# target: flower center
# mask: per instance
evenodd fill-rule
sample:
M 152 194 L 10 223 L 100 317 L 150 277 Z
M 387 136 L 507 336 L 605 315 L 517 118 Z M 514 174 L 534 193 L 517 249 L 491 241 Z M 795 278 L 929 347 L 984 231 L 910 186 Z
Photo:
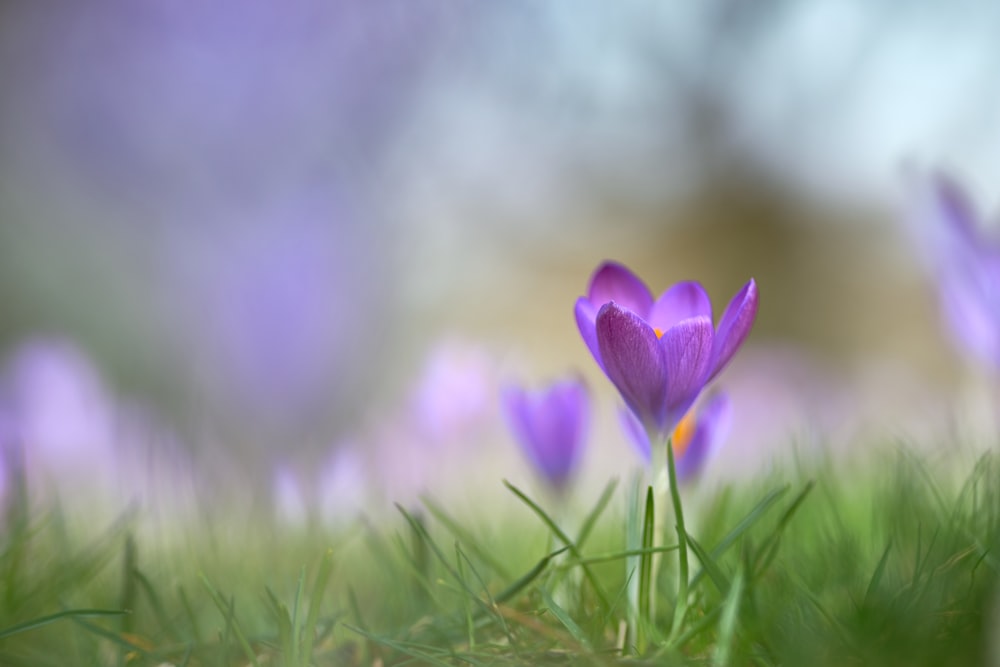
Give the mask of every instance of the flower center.
M 672 445 L 674 450 L 675 456 L 681 456 L 686 450 L 693 438 L 696 428 L 695 410 L 690 410 L 675 427 L 672 438 Z
M 663 337 L 664 331 L 658 328 L 654 327 L 654 332 L 656 336 L 659 339 Z

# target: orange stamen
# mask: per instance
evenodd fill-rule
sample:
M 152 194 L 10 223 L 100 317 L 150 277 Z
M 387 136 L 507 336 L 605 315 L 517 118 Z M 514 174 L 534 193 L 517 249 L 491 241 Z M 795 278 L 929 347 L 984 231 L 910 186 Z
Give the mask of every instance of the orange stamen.
M 675 456 L 681 456 L 686 450 L 694 436 L 696 428 L 696 420 L 694 410 L 691 410 L 684 416 L 674 429 L 672 440 L 672 444 Z
M 662 337 L 664 333 L 661 329 L 657 328 L 654 327 L 654 332 L 656 336 L 658 339 L 662 338 Z

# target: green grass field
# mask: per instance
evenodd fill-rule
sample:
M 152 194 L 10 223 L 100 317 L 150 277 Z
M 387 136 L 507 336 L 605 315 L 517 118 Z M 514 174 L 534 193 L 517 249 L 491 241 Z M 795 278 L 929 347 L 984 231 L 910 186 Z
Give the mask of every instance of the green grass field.
M 181 529 L 150 529 L 140 510 L 100 527 L 56 508 L 28 513 L 14 505 L 8 515 L 0 559 L 0 665 L 556 665 L 560 664 L 865 665 L 993 665 L 998 655 L 990 629 L 996 624 L 997 545 L 1000 532 L 1000 464 L 988 454 L 956 474 L 957 465 L 944 449 L 933 463 L 901 451 L 846 466 L 826 465 L 699 493 L 684 487 L 691 564 L 689 610 L 681 627 L 672 633 L 677 587 L 676 534 L 671 516 L 664 521 L 665 543 L 650 616 L 629 631 L 626 588 L 630 561 L 625 551 L 625 482 L 611 481 L 596 505 L 574 518 L 568 532 L 539 504 L 513 490 L 502 514 L 472 507 L 456 513 L 430 500 L 377 525 L 362 519 L 340 531 L 282 526 L 267 518 L 218 516 Z

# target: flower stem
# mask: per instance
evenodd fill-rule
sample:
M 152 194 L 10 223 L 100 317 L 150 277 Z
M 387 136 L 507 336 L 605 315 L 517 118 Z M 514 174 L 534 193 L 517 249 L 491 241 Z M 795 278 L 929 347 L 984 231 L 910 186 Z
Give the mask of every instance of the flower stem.
M 673 505 L 678 539 L 679 576 L 675 611 L 668 643 L 676 640 L 683 626 L 687 611 L 688 603 L 689 569 L 688 565 L 687 538 L 682 506 L 677 480 L 675 460 L 672 444 L 672 436 L 667 441 L 667 457 L 669 481 L 669 488 Z

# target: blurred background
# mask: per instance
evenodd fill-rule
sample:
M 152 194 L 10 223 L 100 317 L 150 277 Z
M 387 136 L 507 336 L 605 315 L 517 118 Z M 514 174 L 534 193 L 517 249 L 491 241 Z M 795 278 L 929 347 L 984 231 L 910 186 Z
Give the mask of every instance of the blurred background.
M 498 418 L 494 395 L 503 382 L 538 384 L 574 372 L 587 379 L 598 415 L 584 474 L 597 480 L 629 458 L 616 426 L 614 393 L 579 339 L 571 311 L 598 262 L 612 257 L 632 267 L 657 293 L 681 279 L 701 280 L 720 310 L 751 276 L 760 284 L 761 310 L 750 342 L 718 382 L 734 399 L 735 429 L 715 468 L 723 475 L 761 466 L 810 438 L 836 450 L 862 432 L 914 433 L 948 424 L 972 364 L 954 349 L 940 323 L 934 277 L 922 255 L 925 217 L 912 212 L 922 177 L 936 168 L 952 173 L 984 212 L 1000 207 L 999 7 L 970 2 L 773 1 L 497 3 L 317 1 L 184 3 L 108 0 L 87 6 L 59 0 L 44 3 L 0 2 L 0 436 L 23 445 L 4 465 L 24 468 L 66 495 L 97 466 L 131 497 L 148 493 L 170 470 L 209 488 L 223 477 L 292 517 L 359 504 L 377 485 L 387 497 L 429 486 L 426 467 L 460 482 L 531 475 Z M 506 461 L 500 469 L 476 463 L 486 454 Z

